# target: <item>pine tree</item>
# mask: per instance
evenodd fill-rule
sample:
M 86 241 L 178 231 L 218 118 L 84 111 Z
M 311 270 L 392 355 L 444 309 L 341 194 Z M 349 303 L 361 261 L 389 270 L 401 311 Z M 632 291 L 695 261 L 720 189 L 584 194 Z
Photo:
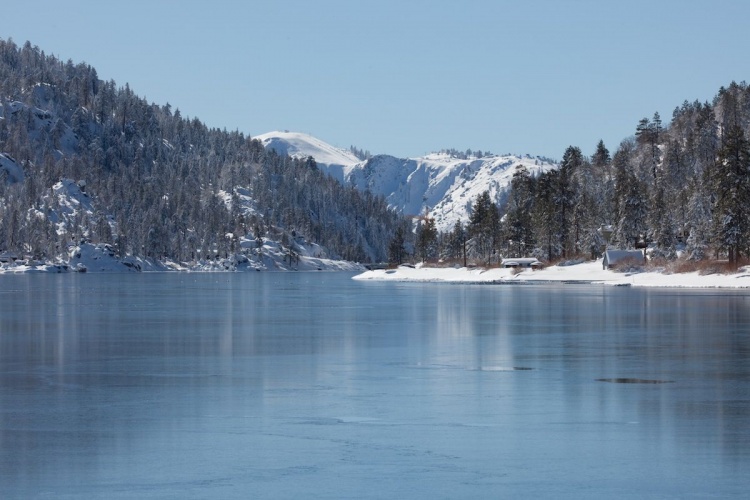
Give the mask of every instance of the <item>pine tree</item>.
M 525 166 L 517 169 L 511 182 L 511 193 L 508 201 L 505 225 L 505 233 L 508 240 L 513 242 L 509 247 L 510 253 L 518 257 L 523 257 L 534 248 L 535 241 L 532 223 L 532 215 L 534 196 L 534 182 Z
M 467 237 L 466 230 L 460 220 L 456 220 L 452 230 L 448 235 L 447 250 L 447 257 L 450 259 L 462 259 L 464 267 L 466 266 L 467 262 L 467 247 L 466 249 Z
M 591 159 L 592 166 L 598 169 L 604 169 L 608 167 L 611 162 L 611 159 L 609 151 L 604 144 L 603 140 L 600 140 L 596 146 L 596 150 L 594 154 Z
M 592 157 L 591 162 L 593 168 L 594 186 L 590 186 L 590 190 L 594 198 L 594 202 L 599 210 L 601 220 L 607 224 L 611 224 L 614 219 L 615 209 L 615 185 L 612 167 L 612 160 L 609 150 L 605 147 L 604 142 L 600 140 Z
M 612 238 L 615 243 L 626 248 L 633 248 L 647 229 L 647 191 L 645 186 L 635 175 L 631 162 L 635 149 L 635 144 L 629 141 L 623 141 L 613 159 L 613 168 L 615 172 L 615 217 L 613 221 L 615 230 Z
M 687 207 L 691 192 L 688 188 L 690 179 L 690 175 L 687 154 L 681 146 L 679 141 L 672 139 L 667 142 L 664 161 L 662 167 L 662 174 L 659 184 L 664 186 L 667 202 L 670 207 L 675 226 L 679 234 L 682 234 L 687 222 Z
M 722 145 L 715 165 L 714 182 L 714 193 L 715 199 L 713 220 L 715 224 L 714 231 L 714 238 L 719 247 L 726 249 L 730 264 L 735 264 L 739 258 L 741 253 L 746 251 L 750 240 L 750 219 L 750 143 L 740 125 L 732 125 L 725 132 L 722 138 Z
M 533 218 L 536 234 L 535 239 L 542 248 L 542 252 L 548 261 L 552 261 L 556 257 L 561 254 L 559 227 L 558 210 L 556 202 L 557 196 L 557 189 L 559 172 L 555 169 L 540 176 L 536 184 Z
M 657 180 L 657 184 L 653 191 L 653 195 L 651 199 L 651 208 L 648 213 L 649 217 L 649 239 L 656 244 L 655 255 L 670 259 L 676 257 L 676 235 L 674 229 L 674 223 L 673 212 L 666 197 L 667 190 L 666 183 L 660 176 Z
M 565 151 L 559 170 L 558 183 L 556 193 L 556 202 L 558 210 L 558 218 L 560 241 L 563 257 L 568 257 L 575 246 L 573 228 L 574 211 L 573 211 L 576 201 L 576 192 L 573 178 L 576 172 L 582 167 L 584 160 L 581 150 L 578 147 L 570 146 Z
M 650 142 L 650 133 L 652 129 L 652 125 L 648 118 L 644 117 L 639 122 L 636 128 L 635 136 L 639 144 L 645 144 Z
M 436 247 L 438 233 L 436 228 L 434 219 L 429 217 L 424 217 L 417 228 L 416 239 L 416 251 L 419 258 L 424 261 L 435 257 L 437 248 Z
M 686 251 L 690 260 L 698 261 L 707 257 L 710 246 L 711 232 L 711 207 L 710 186 L 708 182 L 704 182 L 697 180 L 691 182 L 689 190 L 692 194 L 688 202 L 687 215 L 687 219 L 689 222 L 689 233 L 686 242 Z
M 492 200 L 489 191 L 487 190 L 478 195 L 471 208 L 471 212 L 469 220 L 469 235 L 472 239 L 473 247 L 476 253 L 484 257 L 487 263 L 490 263 L 491 257 L 496 247 L 499 236 L 499 225 L 500 219 L 497 206 Z
M 394 236 L 389 245 L 388 249 L 389 259 L 390 263 L 398 265 L 402 264 L 406 254 L 405 245 L 405 234 L 403 228 L 400 226 L 396 228 Z
M 647 221 L 647 207 L 646 203 L 647 197 L 645 185 L 634 176 L 633 172 L 626 172 L 621 186 L 622 192 L 622 196 L 619 200 L 619 209 L 618 207 L 619 218 L 615 232 L 617 239 L 627 247 L 632 248 L 636 246 L 642 237 L 646 237 Z
M 648 148 L 648 152 L 650 168 L 653 179 L 656 179 L 657 174 L 656 170 L 660 160 L 660 151 L 658 146 L 662 129 L 661 125 L 662 123 L 659 113 L 655 111 L 652 122 L 645 118 L 641 119 L 636 129 L 636 137 L 639 145 L 644 146 Z

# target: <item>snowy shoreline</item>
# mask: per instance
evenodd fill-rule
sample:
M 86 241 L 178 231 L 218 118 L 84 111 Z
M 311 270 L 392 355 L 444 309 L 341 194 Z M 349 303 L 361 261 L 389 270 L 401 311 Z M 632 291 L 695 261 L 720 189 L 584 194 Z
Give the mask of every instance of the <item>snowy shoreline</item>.
M 250 259 L 237 255 L 227 259 L 209 260 L 188 264 L 169 261 L 164 262 L 128 257 L 122 260 L 115 257 L 104 246 L 85 244 L 76 247 L 69 261 L 64 263 L 0 264 L 0 275 L 5 274 L 88 272 L 100 273 L 137 272 L 173 272 L 330 271 L 361 272 L 351 279 L 362 281 L 420 282 L 429 283 L 532 285 L 551 284 L 579 284 L 616 286 L 687 288 L 750 289 L 750 268 L 742 268 L 733 274 L 665 273 L 656 271 L 632 272 L 620 272 L 602 269 L 602 259 L 570 265 L 559 265 L 537 270 L 528 269 L 490 268 L 427 267 L 420 264 L 413 266 L 404 265 L 394 269 L 365 270 L 364 266 L 355 263 L 301 255 L 294 265 L 290 266 L 281 251 L 268 243 L 264 248 L 265 254 L 260 260 Z
M 418 265 L 414 267 L 402 266 L 395 269 L 367 271 L 352 278 L 356 280 L 369 281 L 423 282 L 434 283 L 493 284 L 596 284 L 610 286 L 657 287 L 666 288 L 716 288 L 739 289 L 750 288 L 750 270 L 744 267 L 734 274 L 715 274 L 701 275 L 697 272 L 668 274 L 659 272 L 619 272 L 602 269 L 602 261 L 600 260 L 565 266 L 552 266 L 539 270 L 527 269 L 523 270 L 500 268 L 485 269 L 481 268 L 437 268 Z
M 70 248 L 68 260 L 52 262 L 33 262 L 29 260 L 0 263 L 0 274 L 57 273 L 71 273 L 84 272 L 88 273 L 169 272 L 238 272 L 261 271 L 265 272 L 284 271 L 342 271 L 355 272 L 365 270 L 364 266 L 356 263 L 319 257 L 305 254 L 309 253 L 304 247 L 298 246 L 305 253 L 297 254 L 290 264 L 287 251 L 275 242 L 265 241 L 262 255 L 233 254 L 225 258 L 215 259 L 206 259 L 189 263 L 180 263 L 170 260 L 147 259 L 131 256 L 120 258 L 116 256 L 109 245 L 86 243 Z

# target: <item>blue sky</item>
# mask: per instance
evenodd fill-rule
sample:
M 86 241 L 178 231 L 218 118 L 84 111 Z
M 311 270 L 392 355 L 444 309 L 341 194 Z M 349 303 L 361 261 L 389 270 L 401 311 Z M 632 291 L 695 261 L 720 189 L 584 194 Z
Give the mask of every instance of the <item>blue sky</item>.
M 722 85 L 750 78 L 750 58 L 747 54 L 750 2 L 742 0 L 516 0 L 397 0 L 176 1 L 131 0 L 127 2 L 24 0 L 2 0 L 0 37 L 22 44 L 27 41 L 62 59 L 92 64 L 102 79 L 113 80 L 157 104 L 169 103 L 185 116 L 197 117 L 210 126 L 256 135 L 273 130 L 304 131 L 339 147 L 352 145 L 375 152 L 411 157 L 446 148 L 491 150 L 496 153 L 525 153 L 561 158 L 566 146 L 574 144 L 590 155 L 601 138 L 613 153 L 620 141 L 633 133 L 639 119 L 658 111 L 667 123 L 674 108 L 685 100 L 711 100 Z

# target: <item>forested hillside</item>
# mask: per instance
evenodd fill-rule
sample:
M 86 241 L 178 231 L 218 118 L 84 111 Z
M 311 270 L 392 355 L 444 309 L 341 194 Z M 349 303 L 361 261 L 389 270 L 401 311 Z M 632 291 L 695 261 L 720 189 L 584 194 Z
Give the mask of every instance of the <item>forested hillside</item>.
M 301 237 L 327 248 L 328 257 L 357 261 L 384 260 L 389 240 L 404 220 L 387 206 L 383 199 L 346 187 L 320 172 L 312 159 L 292 159 L 266 150 L 260 143 L 240 133 L 208 128 L 197 118 L 187 118 L 168 104 L 149 103 L 128 87 L 100 79 L 95 69 L 85 63 L 63 62 L 27 42 L 20 48 L 12 40 L 0 41 L 0 251 L 50 261 L 64 254 L 69 246 L 82 240 L 109 244 L 119 254 L 189 262 L 203 256 L 228 255 L 241 251 L 242 241 L 272 239 L 290 247 Z M 81 191 L 80 196 L 70 196 L 70 185 Z
M 686 102 L 674 109 L 671 123 L 665 124 L 657 113 L 634 126 L 634 135 L 624 140 L 612 154 L 603 142 L 598 143 L 589 157 L 573 145 L 564 152 L 559 168 L 534 177 L 522 168 L 515 173 L 507 202 L 499 206 L 489 203 L 486 196 L 475 197 L 470 222 L 465 227 L 458 223 L 451 232 L 438 235 L 428 227 L 427 238 L 418 236 L 417 243 L 425 257 L 460 258 L 467 238 L 470 252 L 489 261 L 491 257 L 532 255 L 546 261 L 599 256 L 608 237 L 611 246 L 622 248 L 648 248 L 651 256 L 668 261 L 681 256 L 687 260 L 725 259 L 734 264 L 750 253 L 750 89 L 743 81 L 721 89 L 711 102 Z

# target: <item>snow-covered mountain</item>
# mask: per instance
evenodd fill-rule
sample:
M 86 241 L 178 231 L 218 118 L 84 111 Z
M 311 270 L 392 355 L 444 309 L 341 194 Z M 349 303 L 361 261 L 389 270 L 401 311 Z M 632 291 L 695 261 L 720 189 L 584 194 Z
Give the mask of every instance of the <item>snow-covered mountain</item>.
M 469 216 L 469 207 L 479 194 L 488 189 L 493 199 L 500 200 L 509 187 L 516 169 L 524 167 L 534 176 L 558 167 L 555 163 L 538 157 L 510 155 L 460 158 L 442 153 L 431 154 L 423 157 L 404 159 L 386 155 L 379 155 L 362 162 L 348 151 L 337 148 L 307 134 L 288 132 L 271 132 L 257 137 L 265 146 L 278 152 L 300 158 L 313 157 L 319 168 L 340 181 L 385 197 L 390 205 L 406 215 L 419 215 L 427 212 L 435 219 L 438 230 L 447 231 L 451 229 L 456 220 L 467 221 Z
M 77 229 L 75 221 L 84 218 L 95 219 L 100 212 L 96 206 L 98 201 L 87 194 L 83 183 L 63 178 L 41 198 L 49 210 L 32 209 L 37 218 L 47 217 L 54 225 L 63 247 L 62 253 L 53 260 L 24 259 L 12 252 L 5 252 L 5 257 L 0 263 L 0 273 L 47 272 L 57 273 L 71 271 L 84 272 L 182 271 L 262 271 L 307 270 L 361 271 L 364 267 L 355 263 L 330 258 L 327 249 L 298 235 L 286 235 L 286 244 L 280 244 L 283 234 L 268 234 L 260 241 L 248 236 L 239 238 L 238 245 L 242 250 L 222 257 L 198 259 L 193 262 L 177 262 L 171 259 L 160 260 L 130 255 L 118 255 L 117 248 L 107 243 L 92 243 L 88 237 L 72 238 Z M 246 214 L 251 213 L 253 200 L 241 193 L 238 197 L 241 205 L 240 211 Z M 117 232 L 117 224 L 110 215 L 101 222 L 109 226 L 111 232 Z M 0 165 L 10 166 L 12 174 L 12 161 L 0 154 Z M 225 193 L 224 202 L 230 205 L 231 197 Z
M 287 131 L 281 132 L 276 131 L 257 136 L 253 138 L 261 141 L 265 148 L 276 151 L 280 155 L 288 155 L 294 158 L 304 159 L 310 157 L 314 158 L 319 168 L 335 178 L 341 182 L 345 181 L 354 166 L 362 162 L 349 151 L 335 147 L 307 134 Z

